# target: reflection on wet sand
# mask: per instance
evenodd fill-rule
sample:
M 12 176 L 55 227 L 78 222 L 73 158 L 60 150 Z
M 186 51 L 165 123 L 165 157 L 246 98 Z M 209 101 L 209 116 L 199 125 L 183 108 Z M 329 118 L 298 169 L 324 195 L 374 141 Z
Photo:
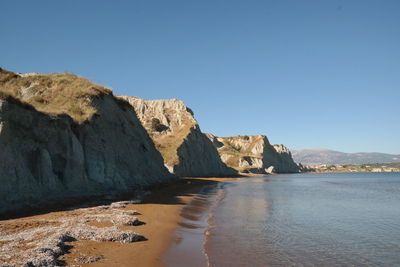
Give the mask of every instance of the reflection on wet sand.
M 203 188 L 200 193 L 191 200 L 189 204 L 182 208 L 180 215 L 183 219 L 178 223 L 181 227 L 176 232 L 177 237 L 174 244 L 168 251 L 164 259 L 168 266 L 207 266 L 207 260 L 205 255 L 203 252 L 203 246 L 205 234 L 208 226 L 208 220 L 209 212 L 214 201 L 218 190 L 217 185 L 208 185 Z

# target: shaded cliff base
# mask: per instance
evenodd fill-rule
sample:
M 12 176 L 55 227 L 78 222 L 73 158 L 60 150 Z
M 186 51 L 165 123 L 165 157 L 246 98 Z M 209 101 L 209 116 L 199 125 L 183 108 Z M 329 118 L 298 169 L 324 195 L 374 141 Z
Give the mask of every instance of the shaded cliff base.
M 111 205 L 111 203 L 121 201 L 133 201 L 142 202 L 143 197 L 150 192 L 151 189 L 166 185 L 166 183 L 157 185 L 140 189 L 138 188 L 131 192 L 104 192 L 101 194 L 85 196 L 67 197 L 54 198 L 36 202 L 26 203 L 23 205 L 19 205 L 17 208 L 0 213 L 0 220 L 8 220 L 40 215 L 55 212 L 78 209 L 89 208 L 104 205 Z
M 86 266 L 90 261 L 90 266 L 131 266 L 133 258 L 137 266 L 164 266 L 160 258 L 172 242 L 177 241 L 173 231 L 179 227 L 180 211 L 204 186 L 214 184 L 234 178 L 196 178 L 192 179 L 184 179 L 153 189 L 153 193 L 145 197 L 141 204 L 130 201 L 120 201 L 97 206 L 93 204 L 85 208 L 65 208 L 61 211 L 9 220 L 0 221 L 0 230 L 2 234 L 0 238 L 0 265 L 13 266 L 13 263 L 25 263 L 32 262 L 31 266 L 35 266 L 32 261 L 46 260 L 53 261 L 57 264 L 65 264 L 79 266 Z

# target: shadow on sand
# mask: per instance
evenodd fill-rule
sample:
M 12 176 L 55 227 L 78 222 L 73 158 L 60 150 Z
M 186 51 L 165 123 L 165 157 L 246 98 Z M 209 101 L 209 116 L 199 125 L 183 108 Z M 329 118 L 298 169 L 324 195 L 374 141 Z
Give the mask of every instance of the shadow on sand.
M 18 210 L 1 214 L 0 215 L 0 220 L 14 219 L 31 216 L 40 215 L 52 212 L 67 211 L 104 205 L 109 205 L 114 202 L 118 201 L 141 200 L 140 203 L 134 205 L 149 204 L 166 204 L 170 205 L 185 204 L 180 199 L 180 197 L 189 196 L 199 193 L 204 186 L 216 185 L 220 182 L 209 178 L 179 178 L 173 181 L 133 191 L 132 193 L 126 193 L 118 194 L 114 193 L 95 196 L 74 198 L 55 199 L 47 201 L 38 205 L 33 204 Z M 237 176 L 235 177 L 225 177 L 228 178 L 238 178 L 242 176 Z

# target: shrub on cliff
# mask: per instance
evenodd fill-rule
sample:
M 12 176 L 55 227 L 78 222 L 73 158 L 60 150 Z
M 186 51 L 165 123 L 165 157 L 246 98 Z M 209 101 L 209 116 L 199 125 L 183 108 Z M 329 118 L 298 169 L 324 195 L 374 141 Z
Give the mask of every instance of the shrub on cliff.
M 160 132 L 164 131 L 168 129 L 168 127 L 162 124 L 161 123 L 159 119 L 157 118 L 152 118 L 151 125 L 151 129 L 154 131 Z

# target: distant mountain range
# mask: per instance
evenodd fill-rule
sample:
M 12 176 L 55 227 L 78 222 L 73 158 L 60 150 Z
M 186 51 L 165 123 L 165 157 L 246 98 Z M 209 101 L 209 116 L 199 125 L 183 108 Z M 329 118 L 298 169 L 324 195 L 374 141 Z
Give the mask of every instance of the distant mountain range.
M 396 155 L 381 153 L 372 152 L 370 153 L 366 152 L 354 153 L 346 153 L 332 150 L 322 149 L 304 149 L 302 150 L 293 150 L 292 155 L 295 161 L 296 162 L 308 165 L 329 164 L 360 164 L 383 163 L 400 163 L 400 155 Z

